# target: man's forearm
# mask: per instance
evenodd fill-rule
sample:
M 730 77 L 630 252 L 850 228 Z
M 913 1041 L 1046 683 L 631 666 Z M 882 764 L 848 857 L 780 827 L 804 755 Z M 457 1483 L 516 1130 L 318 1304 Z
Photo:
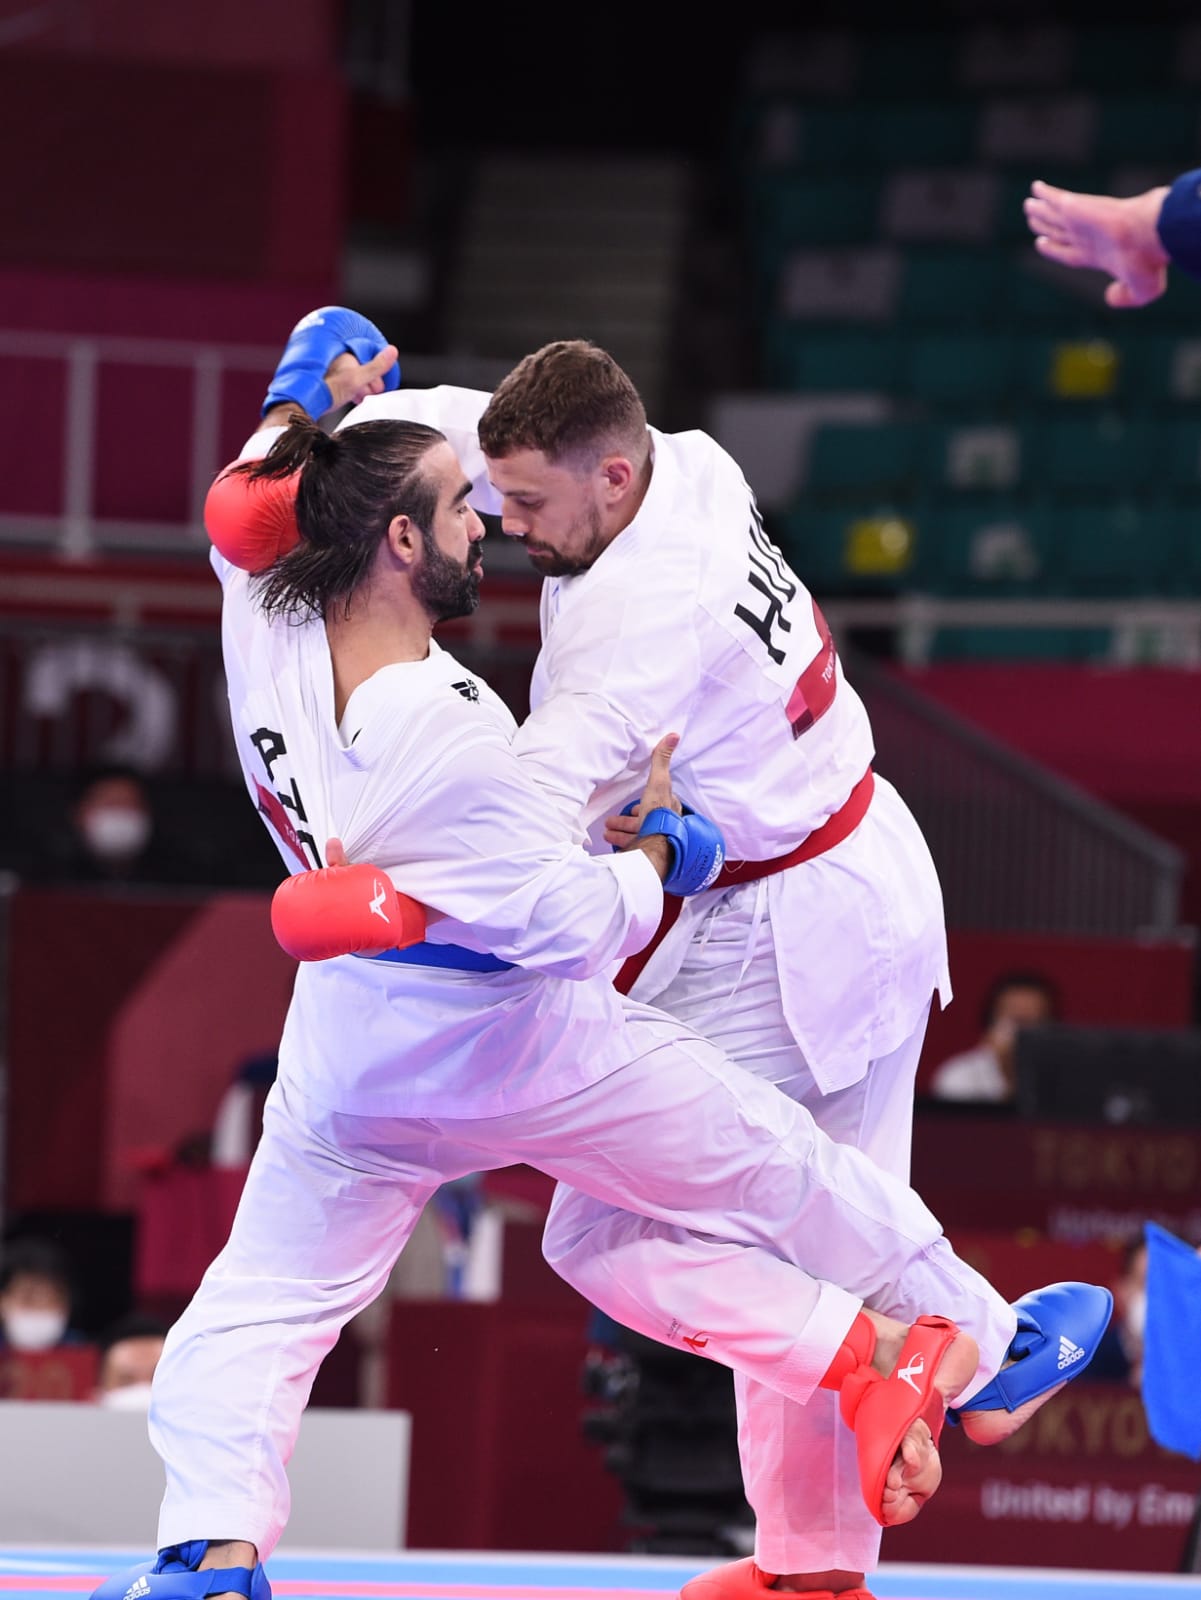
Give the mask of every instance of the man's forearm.
M 256 431 L 260 431 L 273 427 L 285 427 L 290 424 L 294 416 L 298 415 L 307 419 L 308 415 L 298 403 L 291 401 L 285 401 L 268 409 L 263 415 Z

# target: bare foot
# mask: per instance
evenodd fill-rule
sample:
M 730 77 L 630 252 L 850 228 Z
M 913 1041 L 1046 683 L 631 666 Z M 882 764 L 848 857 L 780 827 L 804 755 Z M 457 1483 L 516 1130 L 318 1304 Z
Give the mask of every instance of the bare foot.
M 896 1526 L 912 1521 L 940 1485 L 942 1477 L 941 1459 L 928 1425 L 919 1418 L 909 1428 L 888 1472 L 881 1500 L 881 1511 L 885 1526 Z
M 1068 1380 L 1063 1381 L 1020 1406 L 1012 1412 L 1002 1409 L 973 1411 L 969 1409 L 958 1411 L 957 1415 L 965 1433 L 974 1442 L 981 1445 L 996 1444 L 1010 1437 L 1034 1415 L 1042 1406 L 1062 1389 Z M 1014 1364 L 1007 1360 L 1005 1367 Z
M 897 1526 L 913 1520 L 942 1483 L 941 1461 L 931 1428 L 925 1420 L 917 1417 L 907 1430 L 887 1474 L 881 1500 L 881 1515 L 885 1526 Z M 979 1361 L 978 1345 L 970 1336 L 961 1331 L 943 1355 L 934 1378 L 932 1388 L 941 1398 L 944 1406 L 971 1381 Z

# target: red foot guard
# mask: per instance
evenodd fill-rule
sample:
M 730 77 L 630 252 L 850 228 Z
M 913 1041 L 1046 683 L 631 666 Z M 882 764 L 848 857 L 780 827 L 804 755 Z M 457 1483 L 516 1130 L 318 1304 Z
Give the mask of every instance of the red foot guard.
M 796 1591 L 779 1591 L 774 1589 L 775 1577 L 762 1571 L 751 1558 L 745 1558 L 704 1573 L 686 1583 L 679 1593 L 679 1600 L 762 1600 L 766 1594 L 791 1593 L 795 1600 L 874 1600 L 867 1590 L 859 1588 L 835 1594 L 828 1590 Z
M 892 1374 L 886 1378 L 867 1365 L 858 1366 L 843 1382 L 839 1390 L 841 1415 L 855 1432 L 862 1494 L 868 1508 L 883 1527 L 911 1521 L 940 1485 L 942 1472 L 937 1446 L 948 1402 L 968 1384 L 979 1362 L 976 1342 L 945 1317 L 920 1317 L 913 1323 Z

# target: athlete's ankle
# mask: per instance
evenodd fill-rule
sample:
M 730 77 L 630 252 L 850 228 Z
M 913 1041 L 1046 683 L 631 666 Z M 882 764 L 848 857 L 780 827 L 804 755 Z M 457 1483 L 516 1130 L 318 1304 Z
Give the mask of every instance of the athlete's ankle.
M 254 1569 L 258 1563 L 258 1552 L 253 1544 L 243 1541 L 209 1541 L 204 1555 L 199 1564 L 198 1570 L 238 1568 Z M 222 1594 L 214 1594 L 208 1600 L 225 1600 Z M 230 1595 L 229 1600 L 242 1600 L 239 1595 Z
M 892 1374 L 900 1357 L 909 1329 L 907 1324 L 865 1308 L 863 1314 L 871 1324 L 875 1332 L 876 1338 L 870 1362 L 872 1368 L 885 1378 Z M 843 1585 L 853 1588 L 854 1584 Z
M 258 1563 L 258 1553 L 254 1544 L 244 1541 L 225 1540 L 221 1541 L 208 1541 L 205 1555 L 200 1561 L 198 1570 L 233 1567 L 245 1567 L 252 1570 Z

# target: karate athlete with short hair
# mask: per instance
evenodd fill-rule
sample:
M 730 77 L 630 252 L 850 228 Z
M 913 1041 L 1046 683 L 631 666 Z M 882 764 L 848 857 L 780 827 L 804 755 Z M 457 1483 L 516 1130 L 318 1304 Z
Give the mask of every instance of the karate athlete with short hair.
M 687 1022 L 806 1109 L 835 1142 L 864 1151 L 880 1169 L 907 1181 L 914 1079 L 933 993 L 950 998 L 941 892 L 929 848 L 894 787 L 871 771 L 872 733 L 817 604 L 766 536 L 751 490 L 734 460 L 702 431 L 670 435 L 650 427 L 630 378 L 602 349 L 564 340 L 525 358 L 491 396 L 450 387 L 369 397 L 342 421 L 341 431 L 386 414 L 424 419 L 445 431 L 475 482 L 478 508 L 497 512 L 546 580 L 541 601 L 542 648 L 533 673 L 530 710 L 513 748 L 563 826 L 602 850 L 604 821 L 631 800 L 662 727 L 680 731 L 673 776 L 683 799 L 720 823 L 730 861 L 711 889 L 685 902 L 670 896 L 661 941 L 626 967 L 631 994 Z M 744 1482 L 758 1521 L 756 1559 L 733 1563 L 684 1587 L 687 1600 L 740 1600 L 768 1588 L 856 1595 L 878 1558 L 881 1525 L 861 1499 L 855 1449 L 831 1395 L 800 1406 L 735 1364 Z M 556 1195 L 546 1233 L 546 1257 L 584 1295 L 630 1327 L 671 1326 L 669 1286 L 714 1248 L 565 1186 Z M 1084 1285 L 1070 1302 L 1032 1295 L 1012 1309 L 997 1297 L 956 1303 L 954 1317 L 981 1347 L 981 1368 L 964 1397 L 984 1408 L 1007 1353 L 1057 1350 L 1061 1331 L 1077 1349 L 1093 1349 L 1109 1313 L 1099 1293 Z M 964 1424 L 981 1443 L 996 1440 L 1030 1413 L 1025 1405 Z M 908 1321 L 922 1310 L 900 1278 L 871 1302 Z M 620 843 L 639 823 L 615 820 L 607 837 Z
M 604 972 L 647 940 L 662 915 L 663 886 L 699 891 L 720 855 L 705 819 L 675 815 L 664 739 L 653 750 L 644 826 L 632 850 L 592 858 L 581 849 L 510 748 L 515 724 L 501 701 L 430 638 L 434 625 L 477 604 L 482 530 L 463 469 L 443 435 L 410 422 L 381 420 L 327 436 L 290 403 L 300 391 L 312 412 L 379 382 L 382 338 L 361 344 L 363 318 L 327 307 L 297 328 L 267 399 L 272 453 L 220 479 L 206 514 L 223 591 L 222 635 L 234 734 L 248 789 L 294 876 L 277 890 L 277 924 L 305 957 L 353 946 L 363 953 L 302 962 L 281 1040 L 278 1077 L 229 1241 L 169 1337 L 155 1376 L 149 1426 L 167 1473 L 156 1560 L 101 1585 L 99 1599 L 192 1600 L 211 1594 L 270 1595 L 262 1565 L 287 1521 L 286 1467 L 317 1367 L 345 1322 L 378 1294 L 421 1209 L 440 1183 L 471 1171 L 528 1161 L 615 1210 L 638 1207 L 690 1254 L 690 1272 L 662 1287 L 684 1337 L 705 1333 L 712 1351 L 798 1403 L 823 1384 L 837 1391 L 859 1451 L 863 1494 L 885 1521 L 912 1517 L 942 1475 L 935 1443 L 946 1405 L 969 1386 L 978 1361 L 974 1340 L 938 1314 L 907 1325 L 861 1308 L 899 1276 L 927 1291 L 929 1312 L 944 1298 L 988 1300 L 991 1290 L 955 1255 L 919 1198 L 857 1151 L 825 1138 L 803 1108 L 725 1058 L 684 1024 L 618 994 Z M 369 866 L 308 874 L 331 834 L 419 895 L 431 927 Z M 336 919 L 308 906 L 313 882 L 343 890 Z M 247 505 L 261 514 L 247 531 L 238 518 Z M 643 1330 L 661 1334 L 658 1305 Z

